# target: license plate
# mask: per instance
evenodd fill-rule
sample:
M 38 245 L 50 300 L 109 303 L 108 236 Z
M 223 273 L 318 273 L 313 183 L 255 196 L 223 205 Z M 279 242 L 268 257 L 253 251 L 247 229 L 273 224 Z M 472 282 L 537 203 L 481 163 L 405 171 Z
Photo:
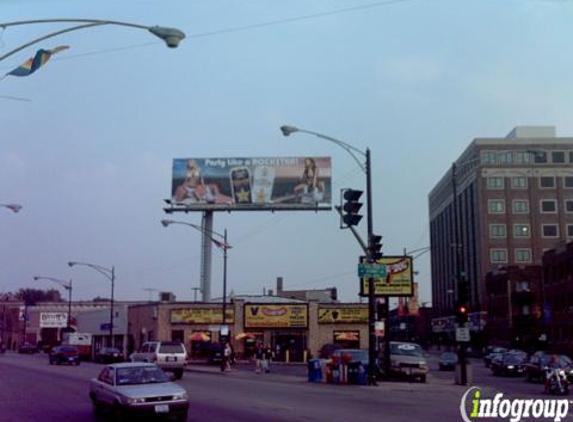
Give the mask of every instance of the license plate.
M 163 404 L 161 405 L 155 405 L 155 412 L 158 413 L 168 413 L 169 411 L 169 405 Z

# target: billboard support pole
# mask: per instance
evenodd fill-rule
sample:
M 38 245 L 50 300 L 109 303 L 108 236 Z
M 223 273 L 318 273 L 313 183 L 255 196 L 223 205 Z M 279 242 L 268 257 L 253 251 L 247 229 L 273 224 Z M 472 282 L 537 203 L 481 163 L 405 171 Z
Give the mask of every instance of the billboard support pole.
M 202 234 L 201 239 L 201 282 L 202 302 L 209 302 L 211 299 L 211 279 L 212 267 L 211 263 L 212 253 L 212 242 L 210 236 L 207 234 L 213 232 L 213 211 L 204 211 L 203 214 L 201 229 Z

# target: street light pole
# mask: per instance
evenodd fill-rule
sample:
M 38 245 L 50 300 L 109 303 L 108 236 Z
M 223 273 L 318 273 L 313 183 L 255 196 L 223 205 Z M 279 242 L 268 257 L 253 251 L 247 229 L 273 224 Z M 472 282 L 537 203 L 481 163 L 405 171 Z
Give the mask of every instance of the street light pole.
M 46 23 L 81 23 L 75 26 L 50 33 L 32 40 L 0 56 L 1 61 L 30 46 L 42 41 L 65 33 L 93 27 L 108 25 L 115 25 L 147 30 L 164 41 L 168 47 L 175 48 L 179 45 L 180 41 L 185 38 L 185 34 L 180 29 L 157 26 L 148 26 L 125 22 L 108 20 L 86 19 L 72 19 L 61 18 L 57 19 L 43 19 L 0 23 L 0 29 L 4 29 L 13 26 Z
M 366 179 L 367 221 L 367 246 L 366 254 L 369 263 L 375 263 L 374 255 L 373 226 L 371 167 L 370 149 L 368 147 L 365 152 L 343 141 L 317 132 L 301 129 L 297 127 L 288 125 L 284 125 L 279 128 L 285 137 L 297 132 L 309 134 L 328 141 L 334 143 L 349 153 L 365 174 Z M 368 377 L 369 385 L 376 385 L 375 367 L 376 357 L 376 336 L 375 332 L 376 312 L 374 278 L 368 278 L 368 304 L 369 354 Z M 388 298 L 386 298 L 385 315 L 385 344 L 384 365 L 387 375 L 389 372 L 390 365 L 389 352 L 389 341 Z M 356 156 L 358 154 L 365 158 L 365 162 L 363 162 Z
M 72 279 L 69 280 L 69 282 L 64 280 L 59 279 L 50 277 L 34 276 L 33 278 L 35 281 L 43 279 L 44 280 L 48 280 L 56 283 L 60 285 L 65 288 L 68 292 L 68 305 L 67 326 L 67 332 L 71 332 L 71 317 L 72 295 Z
M 70 268 L 76 265 L 80 265 L 89 267 L 95 270 L 101 274 L 108 279 L 111 283 L 110 315 L 109 330 L 109 346 L 113 348 L 113 330 L 114 308 L 114 296 L 115 274 L 115 267 L 108 268 L 94 264 L 79 262 L 71 261 L 67 263 Z
M 226 315 L 227 299 L 226 301 L 227 293 L 227 252 L 232 246 L 228 244 L 227 233 L 227 228 L 224 229 L 224 234 L 221 234 L 213 230 L 205 230 L 200 226 L 190 223 L 165 219 L 160 222 L 165 228 L 172 224 L 179 224 L 189 226 L 198 231 L 209 239 L 215 246 L 223 251 L 223 293 L 222 316 L 222 325 L 226 326 Z M 221 238 L 222 242 L 214 238 L 214 236 Z

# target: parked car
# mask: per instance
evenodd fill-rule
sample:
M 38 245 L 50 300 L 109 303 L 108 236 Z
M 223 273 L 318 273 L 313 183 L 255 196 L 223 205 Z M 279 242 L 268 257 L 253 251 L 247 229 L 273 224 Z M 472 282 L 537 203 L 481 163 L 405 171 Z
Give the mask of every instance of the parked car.
M 94 359 L 96 362 L 105 363 L 111 363 L 120 362 L 124 361 L 122 352 L 118 348 L 112 347 L 101 347 L 96 353 Z
M 334 352 L 343 348 L 343 346 L 339 344 L 335 343 L 327 343 L 322 346 L 319 351 L 318 356 L 319 359 L 331 359 Z
M 169 377 L 156 365 L 152 363 L 135 363 L 125 362 L 107 365 L 103 368 L 97 378 L 91 379 L 89 386 L 89 398 L 91 399 L 94 416 L 98 417 L 106 412 L 114 415 L 116 420 L 123 420 L 130 417 L 145 416 L 159 416 L 174 417 L 178 420 L 186 421 L 189 407 L 189 401 L 186 391 L 176 383 L 170 381 Z
M 151 341 L 143 343 L 139 352 L 134 352 L 130 357 L 131 362 L 151 362 L 156 364 L 165 371 L 173 372 L 175 378 L 179 380 L 183 375 L 187 354 L 185 347 L 182 342 L 164 341 Z
M 541 382 L 545 382 L 548 369 L 561 369 L 565 371 L 569 380 L 573 382 L 573 364 L 567 356 L 563 355 L 555 355 L 547 354 L 544 352 L 535 352 L 524 365 L 524 370 L 527 381 L 531 381 L 536 380 Z
M 445 352 L 440 355 L 438 362 L 439 368 L 440 371 L 451 370 L 455 370 L 455 367 L 458 362 L 458 357 L 456 353 L 450 352 Z
M 521 354 L 508 352 L 493 360 L 492 359 L 491 366 L 492 374 L 495 375 L 507 376 L 510 375 L 519 375 L 523 374 L 524 370 L 524 365 L 526 360 L 526 356 Z
M 491 363 L 493 359 L 498 357 L 504 353 L 507 352 L 507 348 L 492 346 L 488 346 L 485 351 L 484 354 L 483 360 L 486 368 L 490 367 Z
M 27 342 L 26 342 L 22 344 L 21 344 L 18 349 L 18 353 L 23 354 L 33 354 L 38 353 L 38 349 L 37 346 L 35 346 Z
M 417 379 L 422 382 L 426 382 L 426 378 L 428 371 L 428 365 L 422 349 L 418 344 L 403 342 L 390 342 L 390 356 L 391 372 L 396 375 L 410 377 L 408 378 Z
M 49 356 L 49 364 L 69 364 L 80 365 L 80 356 L 79 351 L 76 347 L 72 346 L 58 346 L 51 349 Z
M 332 354 L 332 360 L 343 363 L 357 362 L 361 362 L 362 364 L 367 365 L 369 361 L 369 354 L 367 349 L 336 349 Z

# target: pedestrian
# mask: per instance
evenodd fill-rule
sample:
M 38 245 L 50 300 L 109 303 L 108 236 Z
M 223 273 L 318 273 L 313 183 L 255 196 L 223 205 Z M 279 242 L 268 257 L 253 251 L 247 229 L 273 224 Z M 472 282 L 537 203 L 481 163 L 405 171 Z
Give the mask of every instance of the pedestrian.
M 230 371 L 231 367 L 230 365 L 231 361 L 231 355 L 232 351 L 229 343 L 227 342 L 226 342 L 223 347 L 222 354 L 221 367 L 221 371 Z
M 262 370 L 262 364 L 264 357 L 264 347 L 262 342 L 257 345 L 257 347 L 255 351 L 255 373 L 260 374 Z
M 264 347 L 263 356 L 263 368 L 266 374 L 270 372 L 270 363 L 273 356 L 273 353 L 271 348 L 268 344 Z

